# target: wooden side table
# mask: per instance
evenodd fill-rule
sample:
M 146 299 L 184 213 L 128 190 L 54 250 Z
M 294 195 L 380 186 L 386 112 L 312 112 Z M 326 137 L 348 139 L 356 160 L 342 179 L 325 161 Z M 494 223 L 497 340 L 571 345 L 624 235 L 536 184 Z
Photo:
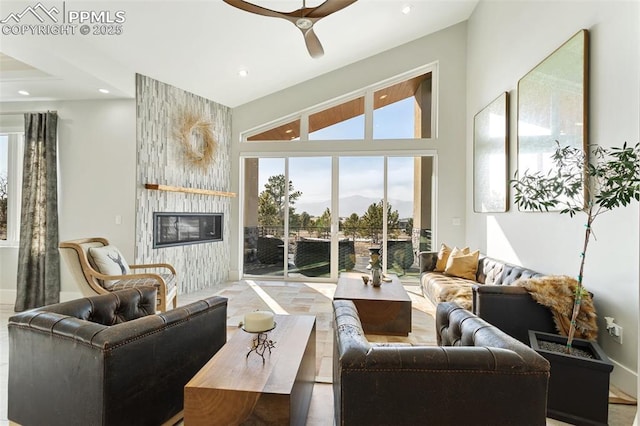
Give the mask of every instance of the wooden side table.
M 375 287 L 370 284 L 364 285 L 360 273 L 341 273 L 334 296 L 334 300 L 352 300 L 356 307 L 365 333 L 388 335 L 408 335 L 411 330 L 411 300 L 409 296 L 396 275 L 386 275 L 393 280 L 389 282 L 383 282 L 380 287 Z

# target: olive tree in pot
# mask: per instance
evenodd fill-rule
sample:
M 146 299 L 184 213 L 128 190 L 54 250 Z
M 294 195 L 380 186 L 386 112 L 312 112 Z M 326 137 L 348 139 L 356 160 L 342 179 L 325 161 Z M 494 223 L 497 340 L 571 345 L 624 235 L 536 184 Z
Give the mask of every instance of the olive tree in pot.
M 568 214 L 572 217 L 584 214 L 586 218 L 580 265 L 569 332 L 567 337 L 552 334 L 530 331 L 531 346 L 551 363 L 551 376 L 549 384 L 548 416 L 578 424 L 606 424 L 608 416 L 608 398 L 609 376 L 613 366 L 597 343 L 581 339 L 574 339 L 576 320 L 586 291 L 583 286 L 583 275 L 587 249 L 593 236 L 593 224 L 596 218 L 605 213 L 640 200 L 640 145 L 604 148 L 594 145 L 585 150 L 571 146 L 561 147 L 559 143 L 552 157 L 554 167 L 548 172 L 525 173 L 518 179 L 512 181 L 516 205 L 525 210 L 540 211 L 559 210 L 561 214 Z M 560 351 L 541 349 L 541 339 L 560 344 Z M 578 356 L 579 349 L 592 353 L 591 359 Z M 578 395 L 575 391 L 576 384 L 580 384 L 581 390 Z

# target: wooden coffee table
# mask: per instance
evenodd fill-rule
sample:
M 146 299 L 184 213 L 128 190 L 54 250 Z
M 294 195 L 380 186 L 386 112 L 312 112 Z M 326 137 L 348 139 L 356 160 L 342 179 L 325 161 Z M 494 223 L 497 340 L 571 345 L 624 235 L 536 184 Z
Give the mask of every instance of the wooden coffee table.
M 407 335 L 411 330 L 411 300 L 397 276 L 392 274 L 387 275 L 392 281 L 382 283 L 380 287 L 375 287 L 370 284 L 365 285 L 362 280 L 362 273 L 341 273 L 338 281 L 334 299 L 352 300 L 356 307 L 365 333 L 389 335 Z
M 255 352 L 246 357 L 253 339 L 256 335 L 237 330 L 232 337 L 213 357 L 185 386 L 184 425 L 233 425 L 244 424 L 281 425 L 305 425 L 315 378 L 315 360 L 316 348 L 315 317 L 307 315 L 275 315 L 276 327 L 267 337 L 275 342 L 275 347 L 265 355 L 265 363 Z

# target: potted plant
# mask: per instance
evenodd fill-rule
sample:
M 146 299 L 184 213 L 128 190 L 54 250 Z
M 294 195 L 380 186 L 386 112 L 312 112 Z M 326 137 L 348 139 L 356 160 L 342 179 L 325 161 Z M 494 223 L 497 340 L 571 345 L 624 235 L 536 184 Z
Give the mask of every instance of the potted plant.
M 581 339 L 574 339 L 576 319 L 586 292 L 583 286 L 583 275 L 587 250 L 592 234 L 594 220 L 604 213 L 640 200 L 640 145 L 605 148 L 595 145 L 589 146 L 587 150 L 569 146 L 562 147 L 558 145 L 552 157 L 554 167 L 547 173 L 525 173 L 512 183 L 515 193 L 515 204 L 527 210 L 540 211 L 558 210 L 562 214 L 568 214 L 572 217 L 582 213 L 586 216 L 585 230 L 573 307 L 568 337 L 530 331 L 531 346 L 551 363 L 551 377 L 549 383 L 548 416 L 579 424 L 607 424 L 609 376 L 613 366 L 597 343 Z M 565 348 L 559 352 L 541 348 L 540 339 L 551 340 Z M 593 359 L 586 359 L 578 355 L 576 348 L 591 352 Z M 581 387 L 580 398 L 575 394 L 575 386 L 579 382 Z

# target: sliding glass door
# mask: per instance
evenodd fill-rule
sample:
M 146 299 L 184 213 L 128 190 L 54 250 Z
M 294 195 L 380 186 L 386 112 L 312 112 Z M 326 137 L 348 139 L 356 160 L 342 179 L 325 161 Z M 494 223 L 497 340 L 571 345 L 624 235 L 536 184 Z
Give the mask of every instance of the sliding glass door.
M 287 262 L 285 238 L 285 210 L 286 206 L 284 185 L 285 173 L 285 158 L 246 158 L 244 172 L 244 262 L 243 271 L 245 275 L 284 277 L 285 269 Z
M 369 260 L 369 248 L 375 246 L 379 247 L 382 243 L 383 235 L 382 203 L 384 198 L 384 157 L 380 156 L 373 157 L 339 157 L 339 171 L 338 198 L 340 219 L 340 239 L 351 241 L 354 247 L 354 260 L 353 271 L 367 273 L 367 267 Z
M 244 158 L 244 242 L 243 273 L 248 276 L 264 276 L 299 280 L 336 279 L 339 272 L 349 271 L 368 273 L 369 247 L 381 247 L 385 271 L 396 274 L 404 279 L 418 279 L 417 251 L 430 249 L 432 194 L 432 157 L 396 156 L 374 156 L 297 157 L 281 158 Z
M 297 277 L 303 279 L 310 277 L 329 277 L 331 272 L 331 252 L 332 230 L 331 217 L 332 181 L 331 177 L 332 169 L 332 157 L 293 157 L 288 160 L 288 172 L 290 189 L 289 198 L 290 202 L 288 235 L 289 253 L 292 260 L 288 273 L 288 277 Z

